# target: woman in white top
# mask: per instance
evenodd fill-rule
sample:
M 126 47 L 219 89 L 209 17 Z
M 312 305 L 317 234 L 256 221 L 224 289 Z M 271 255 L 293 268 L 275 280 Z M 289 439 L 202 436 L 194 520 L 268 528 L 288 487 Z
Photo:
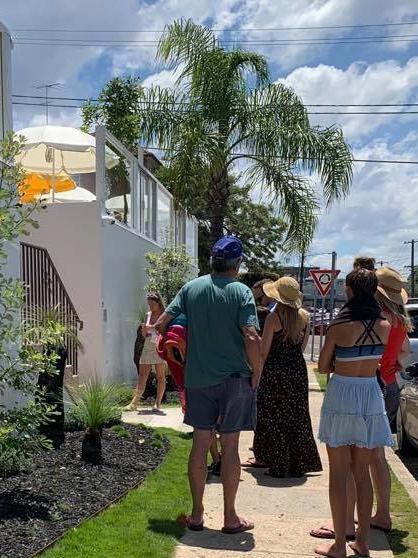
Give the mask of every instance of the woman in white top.
M 156 351 L 156 344 L 158 335 L 154 326 L 155 323 L 164 311 L 164 306 L 159 295 L 154 293 L 147 294 L 147 300 L 149 307 L 149 311 L 146 316 L 146 323 L 141 325 L 142 334 L 145 338 L 145 341 L 138 368 L 138 379 L 133 398 L 129 406 L 129 410 L 136 410 L 140 404 L 140 400 L 145 390 L 148 378 L 153 366 L 155 366 L 157 381 L 157 394 L 154 408 L 154 412 L 161 412 L 160 407 L 165 392 L 166 384 L 166 379 L 165 372 L 166 364 L 158 355 Z

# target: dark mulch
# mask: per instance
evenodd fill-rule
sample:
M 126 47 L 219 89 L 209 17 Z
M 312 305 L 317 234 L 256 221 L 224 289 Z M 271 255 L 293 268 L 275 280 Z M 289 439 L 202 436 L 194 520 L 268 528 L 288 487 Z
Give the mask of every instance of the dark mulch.
M 0 481 L 0 558 L 26 558 L 41 550 L 59 536 L 85 519 L 99 511 L 126 491 L 143 481 L 146 476 L 161 463 L 168 449 L 168 441 L 155 438 L 152 431 L 133 426 L 125 425 L 131 437 L 125 438 L 107 428 L 104 432 L 102 444 L 104 460 L 103 464 L 96 466 L 84 463 L 80 460 L 81 443 L 83 434 L 79 432 L 66 433 L 66 442 L 60 449 L 42 453 L 36 457 L 29 472 Z

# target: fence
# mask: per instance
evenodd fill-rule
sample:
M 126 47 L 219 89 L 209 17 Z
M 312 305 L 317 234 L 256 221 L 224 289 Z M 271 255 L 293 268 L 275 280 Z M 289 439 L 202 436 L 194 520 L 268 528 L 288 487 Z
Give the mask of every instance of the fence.
M 40 321 L 44 311 L 57 310 L 60 320 L 70 333 L 66 335 L 64 340 L 68 353 L 67 364 L 72 367 L 73 375 L 78 375 L 78 346 L 77 337 L 78 331 L 82 329 L 82 324 L 62 281 L 47 250 L 40 247 L 25 243 L 21 243 L 21 276 L 25 289 L 24 307 L 22 313 L 24 323 Z

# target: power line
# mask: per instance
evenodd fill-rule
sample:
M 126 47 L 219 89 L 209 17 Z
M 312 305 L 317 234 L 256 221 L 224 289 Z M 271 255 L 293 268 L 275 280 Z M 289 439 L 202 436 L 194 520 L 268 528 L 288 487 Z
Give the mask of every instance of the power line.
M 418 39 L 392 39 L 390 38 L 378 40 L 374 39 L 370 40 L 357 40 L 349 39 L 338 41 L 326 41 L 322 40 L 317 42 L 308 41 L 304 40 L 296 42 L 282 41 L 266 41 L 262 42 L 248 41 L 221 41 L 220 45 L 229 46 L 227 45 L 236 46 L 241 45 L 262 47 L 287 46 L 333 46 L 353 44 L 369 44 L 373 43 L 378 44 L 411 43 L 416 43 Z M 148 43 L 142 42 L 135 43 L 133 42 L 116 43 L 112 44 L 108 42 L 96 42 L 86 43 L 86 41 L 73 43 L 66 40 L 53 42 L 49 39 L 41 40 L 36 41 L 20 40 L 15 40 L 13 44 L 17 45 L 71 47 L 76 48 L 90 48 L 94 47 L 109 48 L 155 48 L 159 45 L 158 41 Z
M 296 30 L 310 30 L 333 29 L 377 28 L 393 27 L 400 26 L 418 25 L 418 20 L 402 21 L 382 23 L 361 24 L 343 25 L 321 26 L 280 27 L 274 28 L 241 28 L 237 29 L 231 28 L 208 28 L 215 32 L 254 32 Z M 163 33 L 165 29 L 149 30 L 134 29 L 136 30 L 118 29 L 72 29 L 66 28 L 64 29 L 54 29 L 53 32 L 66 33 Z M 51 32 L 51 29 L 33 28 L 17 28 L 11 30 L 14 32 Z
M 376 103 L 372 104 L 360 103 L 350 103 L 328 104 L 324 103 L 310 104 L 304 103 L 305 107 L 375 107 L 418 107 L 418 103 Z M 87 101 L 98 102 L 98 98 L 78 97 L 68 97 L 58 96 L 60 97 L 49 96 L 50 100 L 70 101 L 74 101 L 87 102 Z M 44 99 L 44 96 L 35 95 L 31 95 L 13 94 L 12 96 L 16 98 L 39 99 Z M 173 104 L 184 105 L 188 103 L 175 103 Z
M 291 39 L 287 38 L 277 39 L 249 39 L 239 40 L 239 42 L 244 44 L 248 43 L 255 44 L 276 43 L 274 42 L 298 43 L 302 41 L 316 42 L 343 41 L 349 40 L 355 42 L 388 40 L 405 38 L 416 39 L 418 36 L 415 32 L 414 34 L 391 35 L 375 36 L 377 35 L 354 37 L 306 37 Z M 55 43 L 65 42 L 66 43 L 103 43 L 105 42 L 111 44 L 115 43 L 122 44 L 147 44 L 154 45 L 159 43 L 156 39 L 151 40 L 119 39 L 106 39 L 106 41 L 100 41 L 96 39 L 81 38 L 67 39 L 56 37 L 15 37 L 16 42 L 21 41 L 51 41 Z M 237 40 L 222 40 L 222 44 L 235 44 Z
M 363 159 L 353 158 L 352 160 L 353 162 L 368 163 L 372 163 L 395 164 L 409 164 L 418 165 L 418 161 L 398 160 L 369 159 Z M 145 149 L 149 150 L 162 151 L 169 151 L 169 148 L 164 148 L 153 146 L 145 146 Z M 245 157 L 256 156 L 259 154 L 255 153 L 244 153 L 234 152 L 233 155 Z M 279 158 L 278 156 L 275 158 Z
M 346 111 L 342 112 L 334 111 L 307 111 L 307 115 L 338 115 L 342 116 L 347 115 L 358 115 L 356 116 L 365 115 L 413 115 L 418 114 L 418 111 Z M 12 104 L 16 105 L 27 106 L 44 106 L 62 108 L 77 108 L 81 109 L 82 107 L 78 105 L 72 105 L 66 104 L 66 105 L 39 103 L 12 101 Z M 153 103 L 158 105 L 158 102 Z M 53 100 L 50 97 L 49 100 Z

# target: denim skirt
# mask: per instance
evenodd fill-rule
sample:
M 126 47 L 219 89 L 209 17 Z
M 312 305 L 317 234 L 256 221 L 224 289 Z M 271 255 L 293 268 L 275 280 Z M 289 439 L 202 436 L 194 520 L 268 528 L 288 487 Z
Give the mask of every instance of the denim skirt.
M 351 377 L 333 374 L 328 385 L 322 406 L 319 433 L 319 440 L 331 447 L 337 447 L 349 445 L 371 449 L 387 446 L 392 446 L 392 435 L 385 409 L 383 395 L 376 377 Z

